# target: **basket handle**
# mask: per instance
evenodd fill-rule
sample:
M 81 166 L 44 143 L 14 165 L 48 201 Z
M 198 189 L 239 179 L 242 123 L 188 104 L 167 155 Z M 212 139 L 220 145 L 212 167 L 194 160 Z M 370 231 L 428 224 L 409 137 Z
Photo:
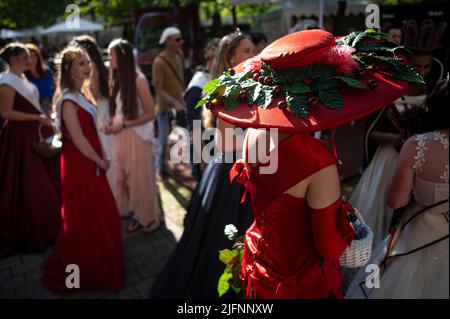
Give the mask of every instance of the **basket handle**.
M 354 209 L 355 214 L 357 217 L 361 222 L 361 224 L 366 224 L 366 223 L 362 215 L 356 207 L 352 206 Z
M 42 127 L 43 127 L 42 123 L 39 123 L 38 130 L 39 141 L 42 142 L 44 141 L 44 139 L 42 135 Z M 52 123 L 51 128 L 52 128 L 54 133 L 56 134 L 57 133 L 57 129 L 56 128 Z

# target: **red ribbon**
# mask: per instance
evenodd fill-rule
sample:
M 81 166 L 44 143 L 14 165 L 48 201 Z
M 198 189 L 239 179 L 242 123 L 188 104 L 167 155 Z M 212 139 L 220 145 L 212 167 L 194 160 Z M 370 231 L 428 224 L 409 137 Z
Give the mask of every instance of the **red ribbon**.
M 229 174 L 230 178 L 230 182 L 233 182 L 234 180 L 245 187 L 245 192 L 241 200 L 241 204 L 244 203 L 247 198 L 249 190 L 249 178 L 247 170 L 245 166 L 245 163 L 241 160 L 237 160 L 239 161 L 235 162 L 231 169 Z

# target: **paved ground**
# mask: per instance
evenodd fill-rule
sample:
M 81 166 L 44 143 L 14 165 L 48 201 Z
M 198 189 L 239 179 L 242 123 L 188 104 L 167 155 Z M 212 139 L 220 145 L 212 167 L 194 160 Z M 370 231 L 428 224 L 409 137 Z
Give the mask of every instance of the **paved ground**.
M 51 248 L 44 253 L 18 254 L 5 258 L 0 258 L 0 299 L 25 298 L 123 298 L 127 299 L 147 298 L 148 292 L 158 274 L 163 267 L 173 250 L 183 231 L 183 222 L 189 200 L 196 183 L 190 176 L 188 166 L 184 164 L 169 164 L 169 169 L 172 177 L 168 178 L 164 183 L 158 182 L 159 193 L 164 215 L 165 224 L 158 230 L 152 234 L 146 235 L 139 232 L 132 234 L 126 233 L 127 220 L 123 219 L 123 235 L 125 247 L 125 280 L 124 287 L 119 293 L 107 294 L 101 292 L 75 293 L 68 296 L 63 296 L 54 294 L 44 288 L 41 282 L 42 273 L 41 268 L 43 260 L 50 254 Z M 354 178 L 343 184 L 343 195 L 348 198 L 359 178 Z
M 176 182 L 173 178 L 169 178 L 167 182 L 158 184 L 165 220 L 165 225 L 155 232 L 148 235 L 139 232 L 132 234 L 126 233 L 127 220 L 123 219 L 123 235 L 125 247 L 125 286 L 119 293 L 107 294 L 101 292 L 75 293 L 68 296 L 57 295 L 45 289 L 41 282 L 42 272 L 41 267 L 43 260 L 50 254 L 51 248 L 43 253 L 19 254 L 0 259 L 0 299 L 7 298 L 105 298 L 146 298 L 156 276 L 162 268 L 173 250 L 182 233 L 182 225 L 185 213 L 185 209 L 191 194 L 190 190 Z

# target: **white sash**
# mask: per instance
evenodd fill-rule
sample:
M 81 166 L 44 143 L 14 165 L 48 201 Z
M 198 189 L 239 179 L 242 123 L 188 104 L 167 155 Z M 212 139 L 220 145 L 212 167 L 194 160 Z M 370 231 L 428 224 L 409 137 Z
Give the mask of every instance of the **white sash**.
M 25 78 L 21 77 L 14 73 L 10 72 L 4 72 L 0 74 L 0 85 L 7 85 L 13 88 L 16 92 L 22 96 L 34 106 L 40 113 L 44 114 L 39 102 L 39 92 L 37 87 L 32 83 Z
M 97 110 L 95 106 L 91 104 L 83 94 L 79 93 L 76 93 L 68 92 L 64 94 L 62 99 L 61 100 L 62 103 L 65 100 L 69 100 L 73 102 L 79 106 L 93 117 L 94 123 L 96 123 L 97 115 Z
M 203 71 L 197 71 L 194 75 L 189 83 L 187 89 L 186 87 L 186 92 L 190 90 L 193 87 L 198 87 L 202 89 L 203 89 L 207 82 L 210 81 L 210 76 L 207 72 Z
M 132 128 L 141 139 L 148 142 L 155 144 L 154 135 L 154 127 L 153 120 L 140 125 L 132 127 Z M 122 108 L 123 106 L 120 92 L 117 93 L 116 100 L 116 110 L 115 115 L 112 119 L 113 123 L 122 123 L 124 118 Z M 138 105 L 138 115 L 140 116 L 144 113 L 142 104 L 139 97 L 137 97 Z
M 388 258 L 404 255 L 410 253 L 444 238 L 449 235 L 449 222 L 448 218 L 449 206 L 449 202 L 448 200 L 439 204 L 432 205 L 430 208 L 426 208 L 408 217 L 403 219 L 396 232 L 393 241 L 392 248 L 389 253 Z

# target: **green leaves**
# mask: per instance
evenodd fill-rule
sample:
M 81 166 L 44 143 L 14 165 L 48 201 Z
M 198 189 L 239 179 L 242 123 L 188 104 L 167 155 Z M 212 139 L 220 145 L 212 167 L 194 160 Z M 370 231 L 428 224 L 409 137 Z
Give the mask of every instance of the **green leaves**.
M 301 82 L 296 82 L 291 86 L 290 91 L 291 92 L 295 94 L 302 94 L 311 92 L 311 90 L 310 86 Z
M 356 79 L 350 78 L 352 77 L 340 76 L 336 76 L 333 78 L 340 80 L 346 84 L 351 87 L 362 89 L 367 89 L 367 86 L 363 83 Z
M 228 249 L 224 249 L 224 250 L 219 251 L 219 260 L 225 264 L 227 264 L 231 262 L 233 257 L 234 257 L 232 251 Z
M 219 297 L 221 297 L 225 294 L 227 293 L 230 288 L 230 281 L 233 277 L 233 275 L 230 269 L 227 267 L 224 272 L 219 279 L 218 286 L 218 293 Z
M 263 92 L 264 92 L 263 87 L 259 82 L 254 89 L 253 92 L 252 100 L 256 102 L 258 99 L 262 91 Z
M 225 104 L 224 105 L 227 110 L 232 110 L 240 106 L 242 103 L 243 102 L 238 99 L 233 98 L 229 98 L 225 100 Z
M 201 99 L 196 105 L 195 108 L 197 108 L 201 107 L 208 102 L 208 99 L 206 98 Z
M 333 66 L 325 64 L 312 64 L 303 68 L 295 69 L 287 69 L 281 70 L 277 72 L 277 76 L 275 78 L 275 82 L 283 82 L 288 81 L 292 84 L 308 79 L 315 79 L 330 76 L 336 72 L 336 68 Z
M 274 98 L 285 99 L 291 112 L 297 116 L 307 119 L 309 104 L 315 105 L 317 96 L 325 107 L 337 110 L 341 109 L 343 102 L 338 85 L 342 85 L 356 89 L 368 89 L 366 85 L 353 75 L 344 75 L 337 73 L 337 67 L 318 63 L 308 65 L 302 68 L 296 68 L 277 70 L 273 69 L 267 64 L 262 62 L 261 67 L 257 72 L 259 76 L 263 76 L 265 85 L 253 79 L 254 72 L 237 73 L 233 75 L 228 71 L 215 80 L 208 82 L 203 91 L 207 95 L 199 101 L 196 107 L 201 107 L 208 103 L 218 103 L 228 110 L 233 110 L 245 103 L 251 106 L 256 104 L 260 107 L 265 109 L 272 105 Z M 367 30 L 363 32 L 355 32 L 337 41 L 337 45 L 347 45 L 357 49 L 351 54 L 361 68 L 387 76 L 417 84 L 424 84 L 423 78 L 399 59 L 395 57 L 396 49 L 405 49 L 392 43 L 388 42 L 385 35 L 374 30 Z M 275 91 L 275 86 L 279 87 Z
M 220 80 L 219 79 L 215 79 L 211 81 L 206 84 L 203 90 L 203 93 L 208 94 L 214 93 L 217 88 L 218 84 L 219 86 Z
M 292 113 L 299 117 L 306 119 L 308 114 L 308 103 L 306 97 L 302 95 L 296 94 L 287 94 L 287 96 L 286 100 L 288 104 L 288 106 Z
M 319 91 L 319 97 L 321 101 L 327 108 L 340 110 L 342 106 L 342 98 L 338 90 L 336 89 L 331 89 L 327 90 Z
M 235 294 L 239 294 L 241 291 L 241 281 L 239 275 L 242 261 L 244 253 L 244 236 L 239 237 L 237 229 L 234 225 L 231 224 L 226 226 L 224 232 L 227 237 L 234 242 L 232 250 L 228 249 L 221 250 L 219 253 L 219 257 L 220 261 L 226 265 L 223 273 L 220 277 L 217 286 L 219 297 L 221 297 L 228 292 L 231 287 Z

